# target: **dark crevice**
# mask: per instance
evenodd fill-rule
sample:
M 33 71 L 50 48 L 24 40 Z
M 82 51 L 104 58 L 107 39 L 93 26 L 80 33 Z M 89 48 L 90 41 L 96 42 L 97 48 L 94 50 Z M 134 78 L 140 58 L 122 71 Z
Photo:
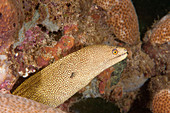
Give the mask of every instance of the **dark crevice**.
M 58 32 L 54 31 L 53 32 L 54 36 L 55 34 L 54 38 L 57 42 L 62 36 L 62 31 L 60 30 L 56 31 Z
M 69 7 L 72 5 L 69 3 L 67 3 L 66 6 Z
M 0 18 L 2 18 L 2 13 L 0 11 Z
M 43 25 L 41 24 L 37 24 L 38 27 L 43 27 Z
M 47 30 L 47 28 L 41 24 L 37 24 L 38 28 L 39 26 L 43 32 L 46 32 Z
M 152 113 L 148 107 L 147 109 L 147 103 L 151 100 L 150 97 L 150 93 L 148 89 L 148 83 L 150 82 L 150 78 L 140 89 L 140 91 L 138 95 L 137 96 L 137 97 L 133 103 L 131 108 L 128 113 Z
M 116 41 L 125 45 L 126 43 L 116 38 L 117 39 L 113 39 Z
M 16 25 L 17 24 L 13 23 L 13 27 L 16 27 Z
M 40 29 L 44 32 L 48 31 L 47 30 L 45 26 L 44 26 Z
M 37 11 L 40 5 L 39 3 L 38 3 L 35 8 Z
M 170 5 L 169 4 L 170 2 L 167 0 L 160 0 L 162 1 L 158 0 L 132 0 L 134 6 L 137 13 L 138 18 L 139 22 L 140 31 L 141 39 L 142 41 L 142 37 L 143 38 L 145 34 L 149 27 L 149 30 L 153 24 L 155 20 L 158 20 L 164 16 L 168 13 L 170 9 Z

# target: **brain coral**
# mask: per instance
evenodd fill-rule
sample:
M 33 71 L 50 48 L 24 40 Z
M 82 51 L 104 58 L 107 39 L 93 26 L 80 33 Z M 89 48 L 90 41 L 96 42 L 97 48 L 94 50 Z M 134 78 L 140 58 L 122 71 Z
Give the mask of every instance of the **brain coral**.
M 21 13 L 22 15 L 19 3 L 19 0 L 14 1 L 10 0 L 1 0 L 0 5 L 0 51 L 1 53 L 3 49 L 8 48 L 10 44 L 14 41 L 14 36 L 13 36 L 16 31 L 19 27 L 19 23 L 21 22 L 20 19 Z
M 154 27 L 151 33 L 150 40 L 151 43 L 155 43 L 162 44 L 166 42 L 170 42 L 170 14 L 169 14 L 165 16 L 154 26 Z
M 166 89 L 162 90 L 154 96 L 153 103 L 152 102 L 152 107 L 153 113 L 170 113 L 170 90 L 169 89 Z
M 94 0 L 94 3 L 101 7 L 108 12 L 109 19 L 108 20 L 109 25 L 113 26 L 113 31 L 116 36 L 116 37 L 125 42 L 131 45 L 136 44 L 139 42 L 140 38 L 139 28 L 137 16 L 133 5 L 131 1 L 132 0 Z
M 32 113 L 30 112 L 35 113 L 67 113 L 63 111 L 62 111 L 59 109 L 51 108 L 48 106 L 42 104 L 35 101 L 31 100 L 21 97 L 15 95 L 7 94 L 0 93 L 0 109 L 1 113 Z
M 158 75 L 161 74 L 161 75 L 164 74 L 168 73 L 170 62 L 170 56 L 169 58 L 170 53 L 169 49 L 170 47 L 170 43 L 169 45 L 170 39 L 170 14 L 168 14 L 161 19 L 161 20 L 154 24 L 152 29 L 146 32 L 144 39 L 144 43 L 145 42 L 142 47 L 145 52 L 153 59 L 154 59 L 155 65 L 155 71 Z

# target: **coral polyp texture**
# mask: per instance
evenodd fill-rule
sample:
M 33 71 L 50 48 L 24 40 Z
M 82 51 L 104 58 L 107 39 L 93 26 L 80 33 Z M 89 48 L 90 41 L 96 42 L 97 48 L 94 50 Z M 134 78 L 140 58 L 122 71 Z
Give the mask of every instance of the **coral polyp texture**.
M 126 43 L 130 44 L 131 45 L 139 43 L 140 37 L 139 29 L 138 20 L 136 13 L 136 12 L 132 3 L 131 0 L 94 0 L 94 3 L 99 6 L 103 8 L 103 9 L 107 11 L 109 17 L 108 18 L 108 24 L 112 26 L 113 27 L 113 31 L 117 38 L 118 38 Z
M 151 43 L 163 44 L 167 42 L 170 42 L 170 14 L 169 14 L 165 16 L 155 25 L 154 26 L 153 30 L 151 31 L 150 40 Z
M 144 38 L 143 50 L 153 59 L 154 59 L 156 66 L 156 73 L 157 71 L 158 75 L 160 74 L 164 74 L 168 73 L 169 67 L 170 63 L 169 65 L 170 57 L 169 58 L 170 50 L 169 52 L 170 44 L 169 46 L 170 39 L 170 14 L 168 14 L 165 16 L 159 21 L 157 23 L 153 25 L 153 29 L 152 29 L 148 31 L 147 32 Z
M 12 42 L 14 42 L 14 38 L 16 38 L 16 35 L 15 37 L 18 27 L 19 29 L 20 24 L 21 20 L 20 22 L 20 17 L 23 16 L 21 12 L 20 8 L 18 4 L 19 4 L 19 1 L 7 0 L 1 0 L 0 5 L 0 52 L 4 51 L 9 47 Z
M 170 90 L 169 89 L 165 89 L 163 90 L 162 90 L 154 96 L 152 105 L 152 109 L 153 113 L 170 113 Z
M 30 112 L 35 113 L 65 113 L 65 112 L 60 110 L 60 109 L 51 108 L 48 106 L 42 104 L 35 101 L 31 100 L 21 97 L 15 95 L 7 94 L 0 93 L 0 112 L 3 113 L 32 113 Z

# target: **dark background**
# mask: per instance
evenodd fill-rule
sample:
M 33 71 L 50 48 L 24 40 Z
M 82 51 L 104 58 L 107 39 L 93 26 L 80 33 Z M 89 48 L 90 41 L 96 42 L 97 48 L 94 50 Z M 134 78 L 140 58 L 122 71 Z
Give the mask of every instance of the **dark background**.
M 170 12 L 170 0 L 132 0 L 133 3 L 137 13 L 139 21 L 140 28 L 141 38 L 143 38 L 145 33 L 153 24 L 155 20 L 159 20 L 164 16 Z

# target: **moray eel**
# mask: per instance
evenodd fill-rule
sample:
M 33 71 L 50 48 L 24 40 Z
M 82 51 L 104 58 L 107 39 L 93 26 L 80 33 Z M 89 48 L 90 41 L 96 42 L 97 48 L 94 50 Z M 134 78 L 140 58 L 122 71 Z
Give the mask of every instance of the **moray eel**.
M 127 57 L 127 51 L 125 48 L 109 46 L 105 45 L 92 45 L 94 46 L 89 46 L 81 49 L 68 55 L 57 61 L 56 61 L 37 73 L 26 80 L 19 86 L 17 88 L 12 94 L 28 98 L 52 107 L 55 107 L 61 104 L 68 99 L 78 91 L 82 88 L 86 86 L 91 80 L 103 71 L 113 65 L 119 62 Z

